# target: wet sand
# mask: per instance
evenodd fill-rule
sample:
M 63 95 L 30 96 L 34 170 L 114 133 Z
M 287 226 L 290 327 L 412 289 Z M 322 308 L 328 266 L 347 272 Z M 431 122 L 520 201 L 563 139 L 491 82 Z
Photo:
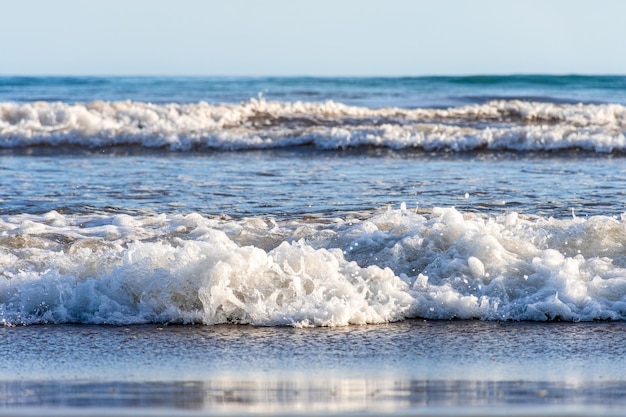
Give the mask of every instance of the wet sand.
M 173 326 L 151 325 L 136 326 L 50 325 L 0 328 L 0 415 L 174 415 L 393 415 L 620 415 L 626 404 L 626 323 L 500 323 L 473 321 L 410 321 L 385 325 L 302 329 L 241 326 Z

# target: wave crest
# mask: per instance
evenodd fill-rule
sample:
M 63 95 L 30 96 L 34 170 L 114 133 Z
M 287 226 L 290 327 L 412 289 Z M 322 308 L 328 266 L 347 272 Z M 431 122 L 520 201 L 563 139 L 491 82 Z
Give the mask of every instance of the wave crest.
M 306 220 L 282 223 L 260 218 L 236 221 L 209 219 L 196 214 L 164 216 L 64 216 L 54 212 L 41 216 L 9 216 L 0 221 L 0 318 L 5 325 L 70 322 L 124 324 L 158 322 L 218 324 L 223 323 L 246 323 L 258 325 L 327 326 L 389 322 L 407 318 L 560 321 L 626 320 L 626 266 L 622 248 L 626 246 L 626 221 L 608 217 L 561 219 L 522 216 L 513 212 L 494 217 L 460 212 L 452 208 L 438 208 L 424 215 L 402 209 L 374 215 L 359 221 L 314 222 Z
M 213 105 L 202 102 L 190 104 L 156 104 L 128 101 L 79 103 L 75 104 L 39 102 L 23 104 L 0 102 L 0 146 L 7 148 L 38 146 L 79 146 L 88 147 L 135 146 L 176 150 L 208 149 L 229 150 L 261 149 L 311 145 L 321 149 L 342 149 L 354 147 L 385 147 L 395 149 L 410 149 L 468 151 L 483 149 L 525 151 L 557 150 L 578 148 L 598 152 L 626 151 L 626 107 L 618 104 L 559 104 L 506 100 L 446 109 L 420 108 L 416 109 L 355 107 L 333 102 L 280 102 L 252 99 L 237 105 Z

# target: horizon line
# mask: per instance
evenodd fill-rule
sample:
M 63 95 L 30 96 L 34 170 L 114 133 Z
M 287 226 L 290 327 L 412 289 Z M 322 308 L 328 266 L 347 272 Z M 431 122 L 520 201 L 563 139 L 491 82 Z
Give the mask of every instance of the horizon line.
M 0 73 L 0 78 L 113 78 L 117 77 L 122 78 L 247 78 L 251 79 L 260 78 L 303 78 L 320 79 L 343 78 L 347 79 L 364 78 L 454 78 L 487 77 L 525 77 L 542 76 L 565 77 L 615 77 L 626 76 L 626 73 L 597 73 L 575 72 L 530 72 L 490 73 L 486 72 L 484 73 L 433 74 L 391 75 L 387 74 L 377 75 L 373 74 L 369 75 L 354 75 L 346 74 L 338 75 L 290 74 L 258 74 L 254 75 L 248 74 L 184 74 L 166 73 L 162 74 L 132 73 L 123 74 L 89 73 L 26 73 L 24 74 Z

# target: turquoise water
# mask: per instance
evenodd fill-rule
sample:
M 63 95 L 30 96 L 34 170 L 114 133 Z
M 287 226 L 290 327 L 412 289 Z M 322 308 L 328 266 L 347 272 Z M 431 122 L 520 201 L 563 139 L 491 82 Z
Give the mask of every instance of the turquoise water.
M 134 100 L 161 103 L 206 101 L 210 103 L 236 103 L 248 100 L 261 94 L 269 100 L 290 101 L 320 101 L 331 100 L 353 105 L 372 107 L 390 106 L 401 107 L 445 107 L 484 102 L 496 98 L 571 103 L 613 103 L 626 104 L 626 76 L 579 76 L 517 75 L 510 76 L 420 77 L 388 78 L 352 78 L 348 77 L 330 78 L 300 77 L 231 78 L 223 77 L 0 77 L 0 101 L 32 102 L 36 100 L 74 102 Z

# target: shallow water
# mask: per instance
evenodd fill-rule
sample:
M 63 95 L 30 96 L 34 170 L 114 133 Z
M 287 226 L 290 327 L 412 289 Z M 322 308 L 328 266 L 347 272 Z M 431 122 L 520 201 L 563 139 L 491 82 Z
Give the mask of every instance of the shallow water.
M 622 186 L 626 176 L 626 156 L 572 152 L 559 154 L 486 152 L 459 154 L 413 152 L 403 153 L 386 150 L 347 151 L 338 153 L 301 149 L 266 151 L 176 153 L 120 148 L 101 152 L 82 150 L 13 150 L 0 154 L 1 177 L 0 182 L 0 214 L 41 213 L 53 210 L 66 214 L 87 213 L 162 213 L 195 212 L 207 215 L 292 217 L 312 215 L 337 216 L 353 211 L 368 211 L 406 203 L 409 208 L 455 207 L 464 211 L 497 214 L 508 211 L 552 217 L 571 217 L 573 211 L 577 216 L 619 215 L 626 210 L 626 192 Z
M 508 323 L 412 320 L 388 325 L 305 329 L 234 326 L 136 326 L 128 327 L 65 325 L 0 328 L 2 363 L 0 367 L 0 409 L 3 415 L 34 415 L 41 410 L 47 415 L 60 415 L 66 412 L 111 415 L 139 413 L 216 415 L 249 414 L 348 415 L 354 413 L 370 415 L 534 415 L 539 411 L 548 415 L 616 415 L 626 404 L 626 375 L 624 323 Z

